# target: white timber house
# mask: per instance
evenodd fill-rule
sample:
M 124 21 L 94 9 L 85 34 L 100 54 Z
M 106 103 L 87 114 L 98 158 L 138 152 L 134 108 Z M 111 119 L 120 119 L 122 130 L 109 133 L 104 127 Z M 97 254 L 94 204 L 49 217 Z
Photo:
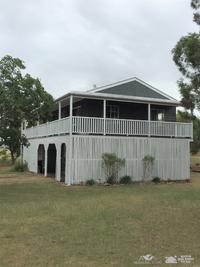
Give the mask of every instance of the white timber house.
M 30 144 L 29 148 L 23 147 L 23 157 L 27 162 L 30 171 L 52 177 L 67 184 L 77 184 L 92 179 L 99 181 L 104 181 L 105 177 L 101 166 L 103 153 L 116 153 L 118 157 L 125 159 L 125 166 L 121 171 L 120 175 L 127 175 L 131 176 L 133 181 L 138 181 L 142 180 L 143 174 L 143 163 L 142 159 L 147 155 L 152 155 L 155 159 L 153 170 L 153 176 L 157 176 L 165 180 L 184 180 L 190 178 L 190 143 L 193 137 L 193 125 L 190 123 L 184 123 L 176 122 L 176 107 L 181 105 L 177 100 L 137 78 L 132 78 L 83 92 L 70 92 L 56 100 L 52 113 L 53 120 L 35 127 L 26 128 L 24 123 L 22 132 L 28 139 Z

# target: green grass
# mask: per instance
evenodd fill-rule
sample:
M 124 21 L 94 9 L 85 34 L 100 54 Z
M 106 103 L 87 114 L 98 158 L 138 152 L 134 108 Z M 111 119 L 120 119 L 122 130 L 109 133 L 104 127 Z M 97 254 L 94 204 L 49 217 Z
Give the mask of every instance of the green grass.
M 190 159 L 191 165 L 193 165 L 200 164 L 200 153 L 198 152 L 197 154 L 191 155 Z
M 138 266 L 133 263 L 142 255 L 151 254 L 161 258 L 172 255 L 192 255 L 195 259 L 195 266 L 200 266 L 200 174 L 193 174 L 191 183 L 177 183 L 154 185 L 155 184 L 145 185 L 117 186 L 104 187 L 99 186 L 87 187 L 80 186 L 66 187 L 54 182 L 50 179 L 46 179 L 28 174 L 2 173 L 0 177 L 0 267 L 33 266 L 101 267 L 107 266 L 124 267 Z

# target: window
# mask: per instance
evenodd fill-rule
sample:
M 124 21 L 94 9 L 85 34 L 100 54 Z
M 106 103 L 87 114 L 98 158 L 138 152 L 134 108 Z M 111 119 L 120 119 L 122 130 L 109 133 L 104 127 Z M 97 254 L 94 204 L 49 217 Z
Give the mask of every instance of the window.
M 106 117 L 109 118 L 119 118 L 119 106 L 117 105 L 107 105 L 106 110 Z
M 160 109 L 152 109 L 151 112 L 151 119 L 154 121 L 164 121 L 165 119 L 165 115 L 164 110 Z

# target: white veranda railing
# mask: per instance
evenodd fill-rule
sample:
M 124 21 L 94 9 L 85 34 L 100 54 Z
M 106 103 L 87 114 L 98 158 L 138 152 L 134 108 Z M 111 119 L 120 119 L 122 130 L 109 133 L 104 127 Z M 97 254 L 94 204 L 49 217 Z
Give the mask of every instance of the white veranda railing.
M 103 118 L 85 117 L 73 117 L 72 122 L 72 133 L 95 134 L 120 135 L 137 135 L 144 136 L 148 135 L 152 136 L 181 137 L 185 137 L 192 138 L 193 132 L 193 127 L 192 123 L 167 122 L 161 121 L 134 120 L 120 119 L 111 119 L 107 118 L 104 120 Z
M 73 116 L 71 120 L 72 124 L 70 128 L 70 119 L 69 117 L 47 123 L 38 126 L 25 129 L 23 132 L 28 138 L 36 138 L 38 137 L 49 136 L 67 134 L 72 130 L 72 133 L 77 134 L 117 135 L 138 136 L 151 136 L 170 137 L 189 138 L 193 138 L 193 127 L 192 123 L 167 122 L 161 121 L 134 120 L 120 119 L 116 119 L 92 117 L 83 117 Z
M 58 120 L 57 120 L 43 124 L 34 127 L 26 128 L 27 129 L 23 130 L 23 135 L 24 133 L 27 137 L 28 138 L 32 138 L 49 136 L 58 135 L 69 133 L 70 127 L 69 121 L 69 117 Z

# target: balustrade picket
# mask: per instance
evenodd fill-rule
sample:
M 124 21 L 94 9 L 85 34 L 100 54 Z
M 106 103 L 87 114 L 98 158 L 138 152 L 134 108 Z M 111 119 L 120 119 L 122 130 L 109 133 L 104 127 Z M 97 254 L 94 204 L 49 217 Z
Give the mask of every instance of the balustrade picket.
M 116 119 L 106 118 L 104 124 L 104 118 L 94 117 L 86 117 L 72 116 L 72 133 L 81 134 L 91 134 L 110 135 L 145 136 L 149 135 L 151 136 L 155 136 L 189 138 L 193 138 L 193 127 L 192 123 L 167 122 L 161 121 L 152 121 L 150 122 L 146 120 L 136 120 Z M 39 125 L 39 126 L 28 128 L 23 130 L 23 135 L 24 133 L 28 138 L 37 138 L 47 136 L 64 134 L 68 134 L 70 130 L 70 121 L 69 117 L 58 120 Z

